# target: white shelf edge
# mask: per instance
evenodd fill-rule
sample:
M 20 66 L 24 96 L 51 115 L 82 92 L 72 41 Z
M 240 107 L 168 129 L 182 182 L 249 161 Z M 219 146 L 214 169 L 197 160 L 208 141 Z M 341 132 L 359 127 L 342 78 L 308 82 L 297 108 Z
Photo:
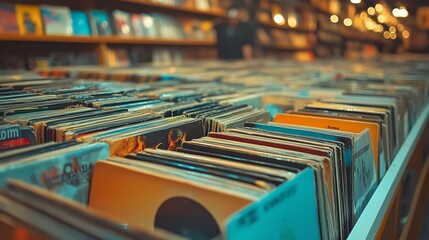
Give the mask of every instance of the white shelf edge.
M 423 132 L 423 128 L 428 120 L 429 112 L 429 105 L 427 102 L 426 105 L 419 117 L 393 161 L 391 166 L 389 168 L 363 212 L 356 223 L 347 239 L 351 240 L 374 239 L 376 236 L 393 196 L 401 178 L 404 173 L 413 152 L 417 143 L 416 139 L 419 139 Z

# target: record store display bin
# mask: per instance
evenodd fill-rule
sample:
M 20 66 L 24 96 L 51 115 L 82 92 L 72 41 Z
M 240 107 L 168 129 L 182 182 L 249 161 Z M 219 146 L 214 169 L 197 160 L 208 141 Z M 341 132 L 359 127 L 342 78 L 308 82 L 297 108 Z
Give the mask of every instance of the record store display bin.
M 32 72 L 5 72 L 0 75 L 0 232 L 5 239 L 212 239 L 216 238 L 237 239 L 417 239 L 423 235 L 428 198 L 429 164 L 429 103 L 428 58 L 411 55 L 396 56 L 386 55 L 374 60 L 356 61 L 327 59 L 305 62 L 261 60 L 228 62 L 212 61 L 187 62 L 174 65 L 144 65 L 122 68 L 111 68 L 98 66 L 45 68 Z

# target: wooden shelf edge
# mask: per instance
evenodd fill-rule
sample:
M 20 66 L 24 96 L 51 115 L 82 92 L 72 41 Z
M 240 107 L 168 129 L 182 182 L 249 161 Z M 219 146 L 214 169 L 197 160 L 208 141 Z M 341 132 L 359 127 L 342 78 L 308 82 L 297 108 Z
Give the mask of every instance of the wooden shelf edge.
M 342 31 L 341 34 L 342 36 L 348 40 L 352 40 L 357 41 L 369 43 L 385 44 L 387 43 L 386 40 L 382 39 L 369 38 L 365 38 L 365 34 L 363 34 L 359 32 L 346 32 Z
M 222 18 L 226 17 L 226 14 L 220 10 L 219 11 L 207 10 L 202 10 L 194 8 L 183 6 L 177 6 L 159 3 L 147 1 L 148 0 L 116 0 L 122 2 L 126 2 L 140 5 L 150 7 L 161 9 L 169 10 L 186 13 L 190 14 L 194 14 L 202 16 L 211 17 L 217 17 Z
M 162 45 L 187 46 L 214 46 L 217 42 L 214 40 L 208 40 L 186 39 L 160 39 L 154 38 L 132 37 L 108 36 L 65 36 L 31 35 L 14 35 L 0 34 L 0 41 L 27 42 L 45 42 L 68 43 L 80 43 L 103 44 L 121 44 Z
M 273 45 L 262 45 L 261 47 L 265 49 L 277 50 L 294 51 L 312 51 L 315 50 L 311 47 L 299 47 L 291 46 Z
M 289 31 L 309 32 L 312 32 L 310 33 L 316 32 L 316 29 L 312 29 L 304 27 L 302 27 L 298 26 L 293 28 L 288 26 L 275 24 L 276 23 L 271 23 L 259 22 L 260 25 L 267 27 L 279 29 Z
M 341 42 L 327 41 L 323 40 L 319 40 L 318 39 L 317 44 L 327 45 L 334 46 L 342 46 L 342 43 Z

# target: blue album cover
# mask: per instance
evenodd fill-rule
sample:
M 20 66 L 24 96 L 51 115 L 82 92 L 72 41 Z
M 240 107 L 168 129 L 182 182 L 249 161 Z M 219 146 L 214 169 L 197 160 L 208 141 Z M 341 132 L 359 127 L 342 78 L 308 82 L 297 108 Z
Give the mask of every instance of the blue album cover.
M 72 10 L 71 13 L 72 21 L 73 33 L 74 35 L 85 36 L 90 36 L 91 34 L 91 28 L 90 26 L 88 17 L 86 12 L 82 11 L 78 11 Z
M 112 35 L 112 28 L 110 18 L 107 12 L 102 10 L 90 10 L 90 17 L 93 35 Z

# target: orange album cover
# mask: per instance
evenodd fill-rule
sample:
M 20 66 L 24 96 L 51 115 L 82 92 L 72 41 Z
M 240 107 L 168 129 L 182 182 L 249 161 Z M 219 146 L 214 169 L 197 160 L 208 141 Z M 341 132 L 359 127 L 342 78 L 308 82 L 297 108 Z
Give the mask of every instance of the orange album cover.
M 377 179 L 379 175 L 379 138 L 380 140 L 379 131 L 379 126 L 377 123 L 373 123 L 360 121 L 356 121 L 344 119 L 340 119 L 325 117 L 321 117 L 301 115 L 296 115 L 287 113 L 285 114 L 277 114 L 273 121 L 277 123 L 281 123 L 288 124 L 305 126 L 312 127 L 343 131 L 355 133 L 360 133 L 364 130 L 368 128 L 370 131 L 371 143 L 373 150 L 375 165 L 376 169 Z
M 19 30 L 21 34 L 25 34 L 42 35 L 43 33 L 43 27 L 40 9 L 41 8 L 35 5 L 17 4 L 16 7 L 16 12 L 19 29 Z
M 116 217 L 125 224 L 141 228 L 150 232 L 154 232 L 159 228 L 173 232 L 192 231 L 197 238 L 212 238 L 222 233 L 227 219 L 239 210 L 255 200 L 221 188 L 180 177 L 160 173 L 151 169 L 109 161 L 100 161 L 95 164 L 92 182 L 89 205 L 92 208 Z M 199 231 L 204 234 L 212 232 L 212 236 L 197 236 Z M 178 226 L 181 229 L 173 229 Z

